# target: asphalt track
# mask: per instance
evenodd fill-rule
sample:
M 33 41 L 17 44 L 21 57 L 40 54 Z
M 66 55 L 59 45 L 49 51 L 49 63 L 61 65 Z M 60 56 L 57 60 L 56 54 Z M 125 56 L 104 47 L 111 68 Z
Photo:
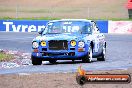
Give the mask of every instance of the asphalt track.
M 81 64 L 83 68 L 88 71 L 97 70 L 107 70 L 120 69 L 124 69 L 131 68 L 132 66 L 132 35 L 128 35 L 116 34 L 118 35 L 112 34 L 104 34 L 106 35 L 107 47 L 106 61 L 101 61 L 103 62 L 96 61 L 96 58 L 94 59 L 92 63 L 83 63 L 80 61 L 74 61 L 76 62 L 68 61 L 59 61 L 57 62 L 59 63 L 52 65 L 47 62 L 39 66 L 33 66 L 31 65 L 27 66 L 23 66 L 15 68 L 9 69 L 0 69 L 0 74 L 4 74 L 21 73 L 34 73 L 39 72 L 43 73 L 62 72 L 76 72 L 78 67 L 79 67 Z M 21 51 L 29 53 L 31 53 L 31 42 L 34 37 L 38 35 L 37 33 L 24 33 L 4 32 L 0 32 L 0 49 L 5 49 Z

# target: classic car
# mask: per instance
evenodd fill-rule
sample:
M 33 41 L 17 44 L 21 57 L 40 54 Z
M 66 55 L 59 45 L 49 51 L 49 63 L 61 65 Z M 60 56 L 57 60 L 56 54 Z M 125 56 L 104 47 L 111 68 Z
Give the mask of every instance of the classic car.
M 77 60 L 81 60 L 84 62 L 91 62 L 93 58 L 97 58 L 98 61 L 105 61 L 106 48 L 106 44 L 105 37 L 103 33 L 100 33 L 99 29 L 97 26 L 95 21 L 88 20 L 84 19 L 63 19 L 61 20 L 57 20 L 49 21 L 46 26 L 45 29 L 39 32 L 40 35 L 33 39 L 32 44 L 32 52 L 31 57 L 33 66 L 34 65 L 41 65 L 42 63 L 42 61 L 48 61 L 53 64 L 56 63 L 57 60 L 70 60 L 74 61 Z

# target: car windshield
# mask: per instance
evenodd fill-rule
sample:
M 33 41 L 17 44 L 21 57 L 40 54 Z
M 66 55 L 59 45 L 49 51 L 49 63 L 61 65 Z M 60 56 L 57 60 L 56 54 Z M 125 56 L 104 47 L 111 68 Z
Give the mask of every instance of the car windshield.
M 54 22 L 50 22 L 48 23 L 44 32 L 44 34 L 53 34 L 68 33 L 77 33 L 86 34 L 90 34 L 91 32 L 91 27 L 89 22 L 77 21 L 58 21 Z

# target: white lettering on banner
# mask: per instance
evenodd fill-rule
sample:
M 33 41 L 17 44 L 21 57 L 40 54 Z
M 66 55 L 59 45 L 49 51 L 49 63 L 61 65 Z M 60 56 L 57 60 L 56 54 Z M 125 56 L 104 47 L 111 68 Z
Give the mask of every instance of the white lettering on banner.
M 13 22 L 4 22 L 2 23 L 6 25 L 6 32 L 9 32 L 9 26 L 13 24 Z
M 28 29 L 28 25 L 22 25 L 22 32 L 25 32 L 26 30 L 27 27 Z
M 35 32 L 36 30 L 36 26 L 32 25 L 30 27 L 29 25 L 28 32 Z
M 14 25 L 12 25 L 13 31 L 15 32 L 19 32 L 21 27 L 21 25 L 18 25 L 17 27 Z
M 15 32 L 21 32 L 19 31 L 23 32 L 27 32 L 25 31 L 30 32 L 34 32 L 44 30 L 45 26 L 44 25 L 40 26 L 39 24 L 39 26 L 31 25 L 13 25 L 13 22 L 3 22 L 3 24 L 4 24 L 6 28 L 6 32 L 12 31 Z M 11 29 L 12 29 L 12 30 L 11 31 Z M 37 31 L 37 29 L 38 29 L 38 30 Z

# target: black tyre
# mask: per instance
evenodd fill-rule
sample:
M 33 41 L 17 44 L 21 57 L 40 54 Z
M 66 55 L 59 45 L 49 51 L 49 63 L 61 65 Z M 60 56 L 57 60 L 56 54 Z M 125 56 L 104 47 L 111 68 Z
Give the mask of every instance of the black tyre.
M 83 62 L 86 63 L 88 62 L 89 63 L 93 62 L 92 61 L 92 50 L 91 46 L 89 46 L 89 50 L 87 55 L 83 58 L 82 59 Z
M 48 61 L 52 64 L 55 64 L 57 60 L 50 60 Z
M 39 59 L 41 58 L 38 58 L 31 56 L 32 64 L 35 65 L 41 65 L 42 64 L 42 60 Z
M 106 57 L 106 45 L 105 45 L 102 50 L 102 52 L 101 56 L 96 59 L 99 61 L 105 61 Z
M 72 62 L 75 62 L 75 60 L 72 60 Z

